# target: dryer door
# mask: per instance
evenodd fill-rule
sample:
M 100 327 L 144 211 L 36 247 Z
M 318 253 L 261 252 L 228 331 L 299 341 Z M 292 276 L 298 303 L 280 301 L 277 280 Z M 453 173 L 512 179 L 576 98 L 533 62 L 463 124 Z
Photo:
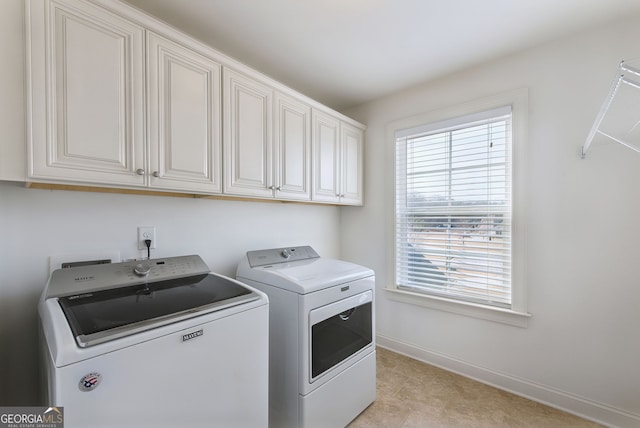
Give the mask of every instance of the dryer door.
M 372 343 L 373 329 L 373 319 L 372 315 L 373 293 L 369 291 L 347 298 L 314 310 L 310 312 L 310 335 L 311 351 L 310 377 L 311 383 L 334 367 L 347 360 Z

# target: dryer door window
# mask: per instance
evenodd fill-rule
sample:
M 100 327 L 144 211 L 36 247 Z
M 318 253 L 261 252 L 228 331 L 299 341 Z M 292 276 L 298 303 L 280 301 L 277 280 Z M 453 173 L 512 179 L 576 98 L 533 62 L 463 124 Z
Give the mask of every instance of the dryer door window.
M 360 295 L 343 300 L 312 311 L 310 315 L 311 321 L 311 381 L 352 356 L 372 344 L 372 293 L 369 291 Z

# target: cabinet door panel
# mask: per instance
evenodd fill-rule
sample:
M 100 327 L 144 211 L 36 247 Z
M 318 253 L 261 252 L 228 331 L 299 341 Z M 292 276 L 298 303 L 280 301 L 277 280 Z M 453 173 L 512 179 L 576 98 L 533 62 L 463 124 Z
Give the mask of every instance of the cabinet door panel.
M 308 105 L 278 93 L 276 100 L 276 157 L 277 161 L 276 168 L 276 186 L 279 190 L 276 194 L 277 198 L 285 199 L 310 200 L 311 195 L 310 186 L 311 177 L 310 173 L 311 145 L 311 109 Z
M 231 70 L 225 69 L 224 74 L 224 121 L 225 131 L 223 139 L 224 143 L 224 164 L 225 174 L 224 193 L 250 196 L 273 197 L 272 182 L 272 89 L 269 87 Z
M 80 22 L 61 14 L 57 14 L 56 46 L 64 47 L 56 52 L 56 68 L 57 132 L 58 150 L 56 154 L 58 160 L 71 162 L 89 160 L 112 162 L 126 169 L 126 132 L 119 124 L 121 118 L 126 117 L 125 90 L 119 78 L 122 72 L 120 59 L 123 54 L 120 44 L 121 38 L 116 34 L 110 34 L 100 29 L 88 27 L 85 22 Z M 94 114 L 87 114 L 88 106 L 94 109 Z M 100 105 L 94 106 L 98 99 Z
M 326 202 L 339 202 L 339 152 L 339 120 L 319 112 L 314 112 L 313 119 L 313 134 L 314 155 L 315 159 L 314 164 L 314 179 L 312 196 L 312 200 Z
M 149 32 L 148 41 L 149 69 L 149 112 L 150 166 L 153 170 L 151 176 L 151 186 L 173 189 L 213 192 L 221 192 L 220 125 L 220 65 L 178 44 Z
M 42 39 L 39 33 L 33 31 L 28 37 L 31 49 L 32 103 L 45 106 L 44 110 L 35 109 L 31 118 L 30 164 L 29 175 L 36 178 L 54 178 L 105 184 L 144 184 L 144 177 L 135 174 L 136 169 L 144 167 L 143 114 L 142 102 L 143 88 L 143 29 L 88 3 L 71 0 L 54 2 L 31 3 L 31 20 L 45 19 L 48 23 Z
M 344 123 L 341 126 L 341 138 L 342 148 L 341 167 L 342 171 L 341 194 L 341 203 L 348 204 L 361 205 L 363 201 L 362 198 L 363 190 L 362 181 L 363 173 L 362 169 L 363 161 L 362 153 L 363 147 L 363 134 L 361 130 Z

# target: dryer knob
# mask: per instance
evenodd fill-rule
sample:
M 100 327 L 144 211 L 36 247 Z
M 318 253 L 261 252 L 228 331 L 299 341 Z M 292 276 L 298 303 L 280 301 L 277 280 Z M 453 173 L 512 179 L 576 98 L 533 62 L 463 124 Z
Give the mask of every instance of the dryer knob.
M 151 269 L 151 265 L 146 263 L 138 263 L 134 268 L 134 273 L 139 276 L 143 277 L 149 274 L 149 273 Z
M 283 249 L 281 253 L 282 257 L 284 257 L 286 259 L 290 258 L 291 255 L 289 251 L 285 249 Z

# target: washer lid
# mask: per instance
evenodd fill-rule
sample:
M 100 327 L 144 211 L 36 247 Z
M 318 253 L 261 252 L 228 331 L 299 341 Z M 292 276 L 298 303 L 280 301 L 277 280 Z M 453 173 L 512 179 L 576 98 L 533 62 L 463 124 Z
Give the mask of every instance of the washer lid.
M 375 275 L 372 270 L 356 264 L 339 260 L 319 257 L 305 260 L 256 267 L 252 268 L 245 258 L 239 266 L 237 276 L 240 281 L 244 278 L 291 291 L 301 294 L 305 294 L 333 286 Z
M 192 317 L 258 300 L 259 295 L 236 281 L 210 273 L 105 290 L 78 294 L 57 298 L 66 318 L 80 348 L 90 346 L 175 322 L 186 315 Z

